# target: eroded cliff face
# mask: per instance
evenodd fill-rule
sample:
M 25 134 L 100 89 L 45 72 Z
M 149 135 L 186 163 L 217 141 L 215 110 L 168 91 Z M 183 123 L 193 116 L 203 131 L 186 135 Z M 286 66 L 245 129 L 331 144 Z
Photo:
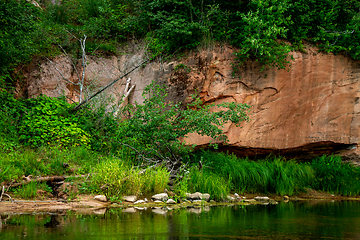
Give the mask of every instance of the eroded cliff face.
M 197 90 L 204 102 L 219 103 L 227 100 L 251 105 L 250 122 L 242 124 L 241 128 L 228 124 L 224 127 L 230 143 L 221 150 L 229 150 L 241 155 L 259 155 L 271 153 L 278 153 L 292 156 L 308 156 L 335 153 L 356 157 L 360 154 L 358 149 L 360 121 L 360 63 L 342 55 L 319 53 L 313 48 L 309 48 L 307 53 L 292 52 L 293 59 L 290 71 L 271 68 L 260 72 L 261 66 L 258 62 L 246 62 L 235 75 L 232 67 L 235 61 L 232 47 L 219 45 L 210 49 L 189 53 L 179 61 L 163 63 L 159 62 L 152 62 L 128 75 L 136 86 L 131 102 L 142 100 L 141 94 L 145 86 L 155 80 L 159 83 L 169 85 L 170 99 L 186 102 L 188 96 Z M 88 57 L 88 65 L 86 69 L 87 82 L 99 87 L 107 84 L 140 62 L 145 53 L 135 50 L 119 57 L 105 58 Z M 28 92 L 32 97 L 41 93 L 51 96 L 58 96 L 63 93 L 75 100 L 74 86 L 65 82 L 60 75 L 50 63 L 44 62 L 28 74 Z M 77 81 L 75 68 L 80 71 L 81 65 L 74 66 L 65 57 L 61 56 L 53 60 L 65 77 Z M 190 144 L 207 145 L 210 139 L 192 134 L 185 140 Z M 117 98 L 121 95 L 125 85 L 125 79 L 117 83 L 107 92 Z M 180 64 L 187 65 L 185 69 L 175 67 Z

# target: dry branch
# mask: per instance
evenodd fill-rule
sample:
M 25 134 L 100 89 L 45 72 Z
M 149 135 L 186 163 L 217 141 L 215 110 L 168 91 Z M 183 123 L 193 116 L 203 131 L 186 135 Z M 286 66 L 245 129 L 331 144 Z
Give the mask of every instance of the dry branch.
M 73 110 L 73 111 L 77 111 L 83 107 L 83 105 L 90 101 L 91 99 L 95 97 L 99 94 L 106 90 L 106 89 L 110 87 L 120 80 L 128 75 L 147 62 L 150 60 L 146 60 L 144 61 L 135 67 L 118 78 L 116 79 L 112 82 L 98 91 L 97 92 L 86 99 L 78 104 Z

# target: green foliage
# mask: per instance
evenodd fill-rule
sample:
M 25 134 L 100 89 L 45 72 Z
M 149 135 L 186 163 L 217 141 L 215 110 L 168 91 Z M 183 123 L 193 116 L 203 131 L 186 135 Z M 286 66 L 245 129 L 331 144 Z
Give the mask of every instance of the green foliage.
M 15 0 L 1 0 L 0 3 L 0 73 L 0 82 L 9 81 L 11 80 L 11 74 L 15 66 L 20 63 L 28 61 L 33 54 L 37 52 L 37 48 L 33 40 L 34 34 L 36 30 L 36 25 L 40 14 L 39 9 L 29 2 L 24 0 L 19 1 Z
M 288 53 L 291 49 L 288 45 L 278 41 L 278 38 L 285 38 L 287 30 L 284 26 L 285 22 L 290 20 L 290 17 L 285 15 L 289 5 L 288 1 L 271 0 L 267 1 L 259 0 L 253 0 L 249 2 L 250 11 L 246 13 L 242 13 L 238 12 L 241 18 L 243 29 L 240 33 L 239 31 L 241 44 L 238 43 L 241 47 L 240 51 L 235 54 L 241 62 L 243 62 L 248 59 L 253 59 L 271 67 L 276 67 L 279 69 L 284 69 L 289 65 L 288 57 Z
M 216 140 L 227 142 L 226 136 L 223 132 L 222 126 L 228 122 L 232 122 L 238 127 L 242 121 L 247 121 L 248 117 L 246 113 L 250 107 L 246 104 L 228 103 L 203 105 L 199 98 L 194 97 L 193 102 L 184 109 L 181 108 L 181 103 L 166 102 L 165 98 L 167 96 L 165 88 L 154 84 L 151 84 L 145 88 L 143 95 L 145 99 L 142 104 L 129 105 L 123 110 L 124 118 L 128 114 L 132 117 L 121 123 L 118 139 L 124 144 L 129 145 L 143 153 L 141 157 L 144 157 L 145 153 L 152 154 L 159 157 L 163 154 L 166 154 L 167 150 L 171 149 L 177 153 L 182 149 L 183 143 L 179 138 L 183 138 L 190 133 L 197 133 L 203 136 L 209 136 Z
M 24 101 L 25 107 L 24 113 L 19 131 L 20 135 L 20 139 L 31 146 L 36 147 L 53 144 L 65 147 L 82 145 L 87 146 L 89 142 L 89 136 L 85 131 L 81 129 L 77 123 L 77 118 L 67 112 L 71 110 L 71 105 L 66 102 L 64 98 L 51 98 L 44 96 L 38 96 L 40 97 L 29 99 Z
M 61 53 L 57 45 L 77 57 L 79 51 L 76 40 L 71 35 L 80 36 L 87 35 L 89 45 L 87 51 L 93 53 L 115 54 L 119 42 L 137 38 L 145 38 L 152 53 L 152 58 L 160 55 L 197 47 L 203 44 L 211 44 L 215 41 L 227 42 L 239 48 L 235 55 L 241 63 L 249 59 L 258 61 L 266 66 L 284 69 L 290 66 L 288 52 L 298 47 L 305 41 L 317 44 L 323 51 L 336 53 L 346 51 L 355 59 L 360 59 L 360 15 L 359 10 L 360 2 L 356 0 L 260 0 L 238 1 L 206 0 L 201 1 L 187 0 L 79 0 L 64 0 L 59 4 L 44 3 L 42 12 L 27 1 L 1 0 L 0 6 L 1 25 L 0 30 L 0 82 L 10 82 L 12 71 L 18 64 L 26 62 L 35 54 L 42 56 L 53 56 Z
M 22 147 L 17 147 L 17 150 L 6 150 L 2 148 L 0 150 L 0 182 L 9 182 L 13 180 L 21 180 L 22 175 L 29 176 L 27 175 L 40 176 L 59 175 L 75 173 L 76 174 L 82 174 L 89 173 L 96 163 L 102 159 L 97 153 L 90 151 L 84 147 L 71 148 L 67 150 L 58 148 L 53 148 L 45 147 L 35 150 Z M 64 168 L 63 163 L 69 164 L 70 168 Z
M 12 189 L 11 190 L 17 198 L 29 199 L 33 199 L 41 196 L 38 195 L 38 190 L 40 189 L 49 193 L 51 193 L 52 189 L 45 183 L 29 182 L 31 183 Z
M 360 172 L 359 168 L 357 168 L 347 163 L 342 163 L 341 156 L 323 156 L 315 159 L 309 164 L 314 168 L 316 177 L 315 181 L 311 185 L 314 189 L 332 192 L 336 194 L 340 194 L 346 196 L 354 196 L 360 194 Z

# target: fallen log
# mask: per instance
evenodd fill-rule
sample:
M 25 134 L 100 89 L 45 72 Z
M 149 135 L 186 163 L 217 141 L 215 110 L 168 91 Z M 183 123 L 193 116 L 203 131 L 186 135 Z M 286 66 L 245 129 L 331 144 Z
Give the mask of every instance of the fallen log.
M 26 179 L 22 181 L 17 183 L 11 183 L 7 185 L 3 185 L 5 188 L 16 187 L 28 184 L 32 182 L 43 182 L 47 181 L 54 182 L 60 182 L 65 180 L 67 178 L 63 176 L 52 176 L 50 177 L 40 177 L 32 179 L 28 178 L 24 178 Z

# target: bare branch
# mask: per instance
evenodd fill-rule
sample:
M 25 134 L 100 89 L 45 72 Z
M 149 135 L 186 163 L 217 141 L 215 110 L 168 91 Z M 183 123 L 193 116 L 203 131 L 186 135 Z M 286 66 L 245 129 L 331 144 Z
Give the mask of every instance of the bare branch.
M 64 80 L 74 85 L 78 85 L 77 84 L 71 81 L 64 77 L 62 73 L 60 71 L 51 60 L 47 58 L 47 59 L 53 66 L 61 76 Z
M 98 91 L 94 94 L 89 97 L 79 104 L 73 109 L 73 111 L 77 111 L 82 108 L 82 106 L 88 102 L 93 98 L 104 91 L 108 88 L 115 84 L 117 82 L 131 73 L 144 64 L 150 60 L 147 59 L 135 67 L 118 78 L 116 79 L 112 82 Z

